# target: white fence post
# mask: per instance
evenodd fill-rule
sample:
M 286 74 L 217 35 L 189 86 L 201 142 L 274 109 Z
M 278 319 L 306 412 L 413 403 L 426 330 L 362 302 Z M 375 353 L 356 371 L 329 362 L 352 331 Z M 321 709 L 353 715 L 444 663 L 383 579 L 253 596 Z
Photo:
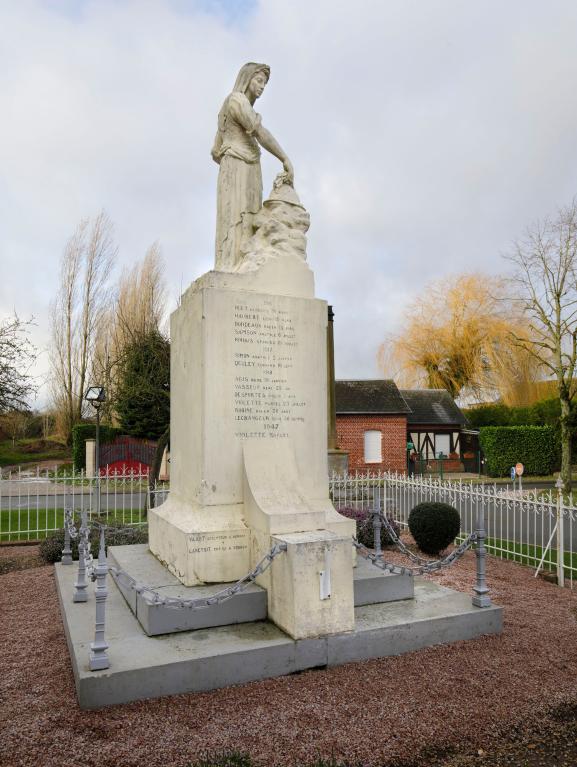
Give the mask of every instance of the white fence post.
M 561 487 L 558 487 L 557 508 L 557 583 L 559 587 L 564 588 L 564 519 L 563 496 L 563 486 L 561 482 Z

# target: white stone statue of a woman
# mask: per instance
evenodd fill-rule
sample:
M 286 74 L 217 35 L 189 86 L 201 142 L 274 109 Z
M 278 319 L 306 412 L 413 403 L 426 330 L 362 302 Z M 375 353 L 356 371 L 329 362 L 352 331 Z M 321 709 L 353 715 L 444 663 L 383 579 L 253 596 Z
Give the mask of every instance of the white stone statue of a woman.
M 239 72 L 232 92 L 226 98 L 218 116 L 218 128 L 211 155 L 220 166 L 217 190 L 217 212 L 215 269 L 219 271 L 237 271 L 243 259 L 241 250 L 254 233 L 253 219 L 262 207 L 262 181 L 259 144 L 283 163 L 285 183 L 292 185 L 294 178 L 293 166 L 286 154 L 272 135 L 262 124 L 260 115 L 253 108 L 256 99 L 261 96 L 270 76 L 270 69 L 267 65 L 252 62 L 244 65 Z

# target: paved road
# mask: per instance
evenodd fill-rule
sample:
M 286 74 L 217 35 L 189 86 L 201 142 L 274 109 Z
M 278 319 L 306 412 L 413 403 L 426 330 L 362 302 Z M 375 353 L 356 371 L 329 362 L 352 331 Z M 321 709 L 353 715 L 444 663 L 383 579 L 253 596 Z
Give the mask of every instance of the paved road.
M 43 510 L 63 509 L 66 503 L 71 503 L 75 509 L 88 509 L 94 506 L 94 496 L 89 492 L 83 492 L 72 495 L 60 493 L 34 495 L 29 497 L 25 494 L 7 496 L 3 495 L 0 499 L 0 510 L 17 509 L 30 509 L 33 513 L 36 509 Z M 144 508 L 146 501 L 146 491 L 126 493 L 101 493 L 101 510 L 114 510 L 129 509 L 138 510 Z

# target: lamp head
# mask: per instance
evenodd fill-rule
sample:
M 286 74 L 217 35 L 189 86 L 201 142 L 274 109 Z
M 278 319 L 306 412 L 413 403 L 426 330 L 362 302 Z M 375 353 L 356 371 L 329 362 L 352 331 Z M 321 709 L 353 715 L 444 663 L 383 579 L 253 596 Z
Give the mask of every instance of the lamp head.
M 99 387 L 95 386 L 93 387 L 89 387 L 85 394 L 84 399 L 90 403 L 93 407 L 98 408 L 106 399 L 105 391 L 104 387 Z

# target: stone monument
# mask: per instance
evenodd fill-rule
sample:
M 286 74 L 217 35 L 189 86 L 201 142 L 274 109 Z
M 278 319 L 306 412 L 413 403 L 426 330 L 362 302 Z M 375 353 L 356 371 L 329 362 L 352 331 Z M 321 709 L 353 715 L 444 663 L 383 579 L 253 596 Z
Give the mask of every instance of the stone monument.
M 306 233 L 311 221 L 295 190 L 293 164 L 253 108 L 271 76 L 268 65 L 251 63 L 243 66 L 220 111 L 212 158 L 219 164 L 215 268 L 189 286 L 171 320 L 171 491 L 168 500 L 149 514 L 150 551 L 186 586 L 234 581 L 245 575 L 276 543 L 286 544 L 286 550 L 256 582 L 267 590 L 269 618 L 295 639 L 350 631 L 354 628 L 352 538 L 356 524 L 336 513 L 329 498 L 327 456 L 327 304 L 314 296 L 314 277 L 306 258 Z M 278 158 L 284 167 L 263 203 L 260 146 Z

